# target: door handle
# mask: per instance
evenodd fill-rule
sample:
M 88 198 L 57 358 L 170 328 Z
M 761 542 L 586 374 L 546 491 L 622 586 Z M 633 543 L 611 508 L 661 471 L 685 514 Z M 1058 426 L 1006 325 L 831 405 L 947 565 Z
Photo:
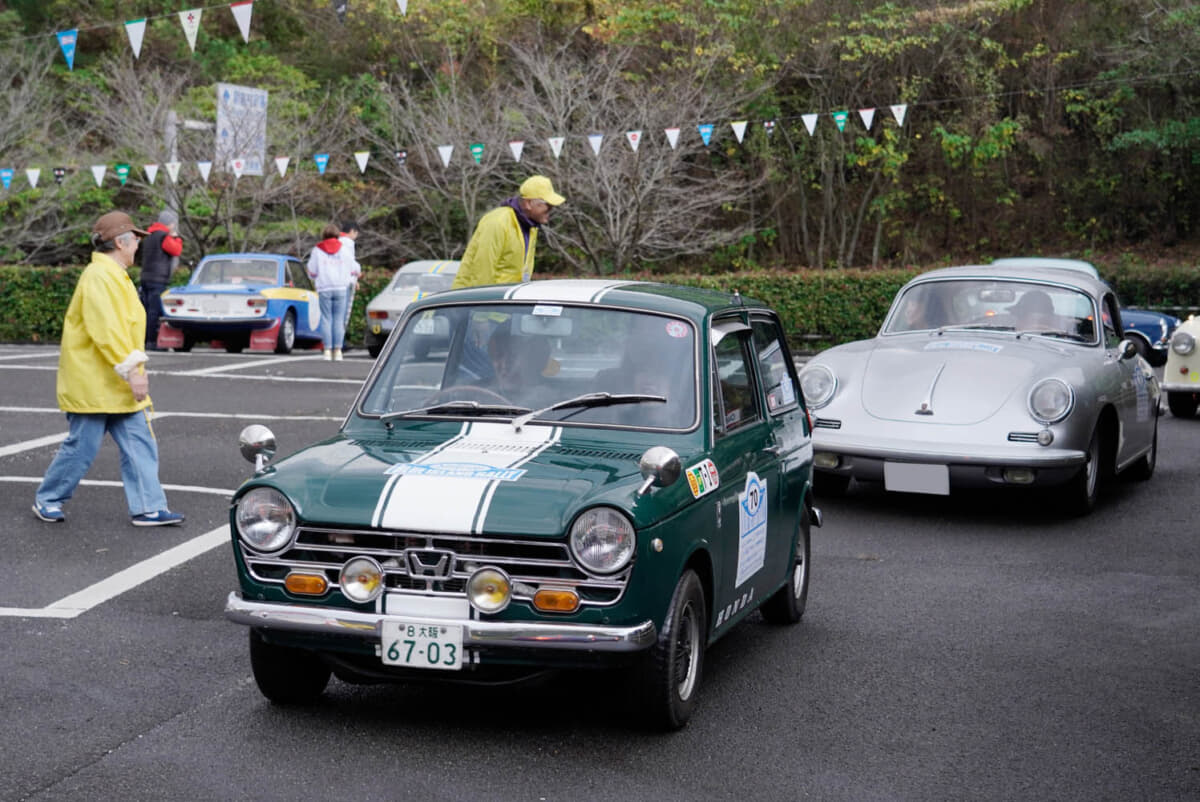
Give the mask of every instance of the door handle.
M 777 445 L 771 445 L 763 448 L 762 451 L 777 457 L 781 455 L 783 450 L 781 446 Z

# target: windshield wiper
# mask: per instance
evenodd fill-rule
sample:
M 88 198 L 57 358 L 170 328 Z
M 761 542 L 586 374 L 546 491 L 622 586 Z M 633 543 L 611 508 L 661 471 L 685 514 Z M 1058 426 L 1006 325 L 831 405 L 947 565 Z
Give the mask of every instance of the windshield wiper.
M 1022 330 L 1017 333 L 1016 337 L 1035 335 L 1069 339 L 1082 342 L 1086 342 L 1089 338 L 1074 332 L 1056 329 L 1030 329 L 1028 330 Z
M 528 407 L 498 404 L 482 404 L 476 401 L 460 400 L 446 402 L 434 405 L 406 410 L 386 413 L 380 416 L 380 421 L 390 429 L 394 419 L 414 415 L 425 414 L 429 415 L 471 412 L 481 414 L 500 413 L 515 414 L 529 411 Z
M 939 327 L 938 332 L 962 330 L 981 330 L 1004 331 L 1014 331 L 1016 327 L 1005 325 L 977 324 L 967 324 L 965 325 L 950 325 Z
M 598 392 L 585 394 L 561 401 L 540 409 L 528 412 L 513 419 L 512 423 L 516 431 L 520 431 L 523 425 L 546 413 L 561 409 L 573 407 L 592 407 L 645 402 L 657 402 L 666 403 L 666 397 L 659 395 L 637 394 L 614 394 L 606 392 Z

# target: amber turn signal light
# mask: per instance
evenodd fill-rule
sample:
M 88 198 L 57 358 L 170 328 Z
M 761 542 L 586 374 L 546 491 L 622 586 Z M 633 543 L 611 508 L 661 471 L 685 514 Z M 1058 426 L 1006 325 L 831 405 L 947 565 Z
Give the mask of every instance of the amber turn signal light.
M 306 595 L 323 595 L 329 587 L 325 576 L 317 574 L 289 573 L 285 579 L 284 585 L 287 590 L 292 593 Z
M 540 589 L 533 596 L 533 606 L 540 611 L 567 613 L 575 611 L 579 605 L 579 598 L 577 593 L 571 590 L 557 589 Z

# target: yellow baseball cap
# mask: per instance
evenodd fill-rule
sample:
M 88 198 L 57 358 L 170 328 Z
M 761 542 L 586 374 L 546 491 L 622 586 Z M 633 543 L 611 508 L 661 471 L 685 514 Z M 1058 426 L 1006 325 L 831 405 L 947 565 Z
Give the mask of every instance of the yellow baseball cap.
M 520 196 L 525 199 L 540 199 L 552 206 L 558 206 L 565 202 L 565 198 L 554 190 L 551 180 L 543 175 L 534 175 L 524 181 L 520 187 Z

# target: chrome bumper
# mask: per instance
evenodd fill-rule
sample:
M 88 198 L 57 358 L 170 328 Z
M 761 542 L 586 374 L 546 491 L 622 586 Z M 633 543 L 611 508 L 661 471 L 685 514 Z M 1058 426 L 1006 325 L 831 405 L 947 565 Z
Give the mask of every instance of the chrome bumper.
M 446 619 L 445 624 L 463 626 L 463 645 L 471 647 L 521 648 L 616 653 L 637 652 L 650 647 L 658 636 L 652 620 L 627 627 L 618 627 L 584 624 L 529 622 L 503 622 L 462 619 Z M 409 620 L 398 616 L 282 603 L 247 601 L 238 592 L 231 592 L 226 601 L 225 614 L 229 620 L 250 627 L 311 634 L 353 637 L 376 643 L 382 639 L 382 622 L 389 619 Z

